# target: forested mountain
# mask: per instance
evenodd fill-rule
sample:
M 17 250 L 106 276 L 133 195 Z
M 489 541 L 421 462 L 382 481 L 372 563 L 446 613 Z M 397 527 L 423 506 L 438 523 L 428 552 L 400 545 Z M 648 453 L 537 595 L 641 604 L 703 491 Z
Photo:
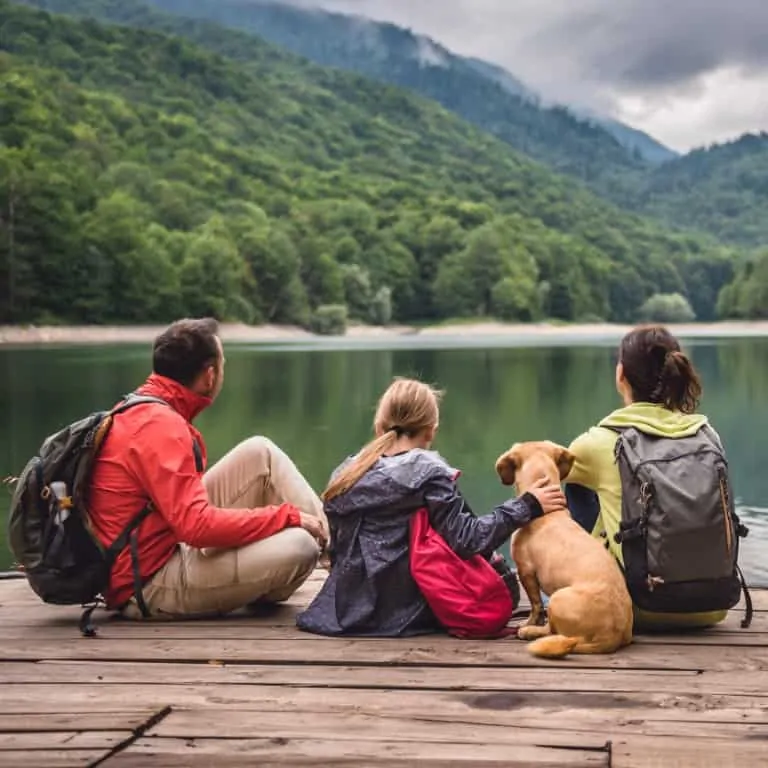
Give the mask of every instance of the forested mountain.
M 544 104 L 538 95 L 501 67 L 473 58 L 457 56 L 435 42 L 395 25 L 268 0 L 149 0 L 154 5 L 172 13 L 206 19 L 258 35 L 322 65 L 339 67 L 414 90 L 440 104 L 534 159 L 584 182 L 594 191 L 625 208 L 656 217 L 670 225 L 709 232 L 726 241 L 739 244 L 759 245 L 768 243 L 768 210 L 760 187 L 766 154 L 748 139 L 737 149 L 727 145 L 709 150 L 699 150 L 668 165 L 676 154 L 644 133 L 616 121 L 581 109 Z
M 600 192 L 611 196 L 615 191 L 615 178 L 647 166 L 640 153 L 628 150 L 608 131 L 594 121 L 580 118 L 563 106 L 540 106 L 534 94 L 500 68 L 456 55 L 434 41 L 393 24 L 376 22 L 358 17 L 299 7 L 286 3 L 251 0 L 149 0 L 158 8 L 178 15 L 204 19 L 254 34 L 324 66 L 332 66 L 359 73 L 367 77 L 406 88 L 432 99 L 469 122 L 503 140 L 519 151 L 559 172 L 573 176 Z
M 589 110 L 571 107 L 571 111 L 579 117 L 596 123 L 610 133 L 627 149 L 643 157 L 652 167 L 664 163 L 678 157 L 679 153 L 662 144 L 658 141 L 644 132 L 613 119 L 596 114 Z
M 636 193 L 633 202 L 634 207 L 672 225 L 699 229 L 711 232 L 726 241 L 743 244 L 768 246 L 768 133 L 746 135 L 735 141 L 692 152 L 656 169 L 645 178 Z
M 319 305 L 346 303 L 353 318 L 412 320 L 488 314 L 521 321 L 538 317 L 631 319 L 650 294 L 684 292 L 701 319 L 712 318 L 719 289 L 732 278 L 732 255 L 703 236 L 668 233 L 652 223 L 621 212 L 424 99 L 344 72 L 319 68 L 255 38 L 201 22 L 166 17 L 130 0 L 98 0 L 99 11 L 143 26 L 138 29 L 52 15 L 0 0 L 0 319 L 4 321 L 160 322 L 187 312 L 252 321 L 305 322 Z

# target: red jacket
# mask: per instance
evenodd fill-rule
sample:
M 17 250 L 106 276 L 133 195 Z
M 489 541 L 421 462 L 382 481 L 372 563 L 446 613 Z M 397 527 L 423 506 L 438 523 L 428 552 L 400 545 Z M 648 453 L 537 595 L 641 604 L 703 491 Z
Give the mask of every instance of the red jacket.
M 300 525 L 300 511 L 290 503 L 247 510 L 224 509 L 211 505 L 194 460 L 193 439 L 199 442 L 205 467 L 206 449 L 201 435 L 190 422 L 212 401 L 167 378 L 152 374 L 136 392 L 161 398 L 170 404 L 140 404 L 116 416 L 94 464 L 88 507 L 94 532 L 105 546 L 111 544 L 135 515 L 151 500 L 155 509 L 140 526 L 138 532 L 139 570 L 145 580 L 165 565 L 181 542 L 194 547 L 237 547 L 265 538 L 287 527 Z M 133 594 L 133 575 L 130 553 L 127 547 L 118 557 L 114 565 L 106 598 L 109 608 L 120 608 Z

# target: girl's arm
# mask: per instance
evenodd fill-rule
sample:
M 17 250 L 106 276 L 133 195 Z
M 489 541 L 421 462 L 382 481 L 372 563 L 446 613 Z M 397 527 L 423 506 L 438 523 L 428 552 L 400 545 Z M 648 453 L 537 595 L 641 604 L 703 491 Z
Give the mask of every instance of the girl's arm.
M 496 507 L 490 514 L 480 517 L 475 516 L 453 481 L 448 475 L 442 475 L 431 480 L 425 490 L 425 500 L 431 524 L 456 554 L 465 560 L 478 553 L 489 557 L 514 531 L 543 514 L 542 508 L 535 496 L 527 492 L 517 499 L 511 499 Z

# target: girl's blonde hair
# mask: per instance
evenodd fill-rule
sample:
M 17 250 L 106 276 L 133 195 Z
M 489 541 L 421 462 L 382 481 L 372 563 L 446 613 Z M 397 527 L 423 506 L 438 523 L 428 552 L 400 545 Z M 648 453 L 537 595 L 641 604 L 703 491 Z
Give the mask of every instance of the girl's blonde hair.
M 397 377 L 380 398 L 373 423 L 375 439 L 362 448 L 355 458 L 336 475 L 329 483 L 321 497 L 325 502 L 348 491 L 396 442 L 401 435 L 414 437 L 425 431 L 437 428 L 439 420 L 439 403 L 442 393 L 424 383 L 417 380 Z

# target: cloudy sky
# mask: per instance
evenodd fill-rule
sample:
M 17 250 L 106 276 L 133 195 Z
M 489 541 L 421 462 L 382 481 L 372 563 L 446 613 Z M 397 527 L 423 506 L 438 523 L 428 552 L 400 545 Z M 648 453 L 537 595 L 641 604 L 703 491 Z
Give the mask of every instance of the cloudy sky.
M 499 64 L 547 97 L 597 108 L 647 132 L 679 151 L 733 138 L 745 132 L 768 129 L 768 0 L 289 0 L 299 5 L 322 7 L 394 22 L 430 36 L 458 53 L 477 56 Z

